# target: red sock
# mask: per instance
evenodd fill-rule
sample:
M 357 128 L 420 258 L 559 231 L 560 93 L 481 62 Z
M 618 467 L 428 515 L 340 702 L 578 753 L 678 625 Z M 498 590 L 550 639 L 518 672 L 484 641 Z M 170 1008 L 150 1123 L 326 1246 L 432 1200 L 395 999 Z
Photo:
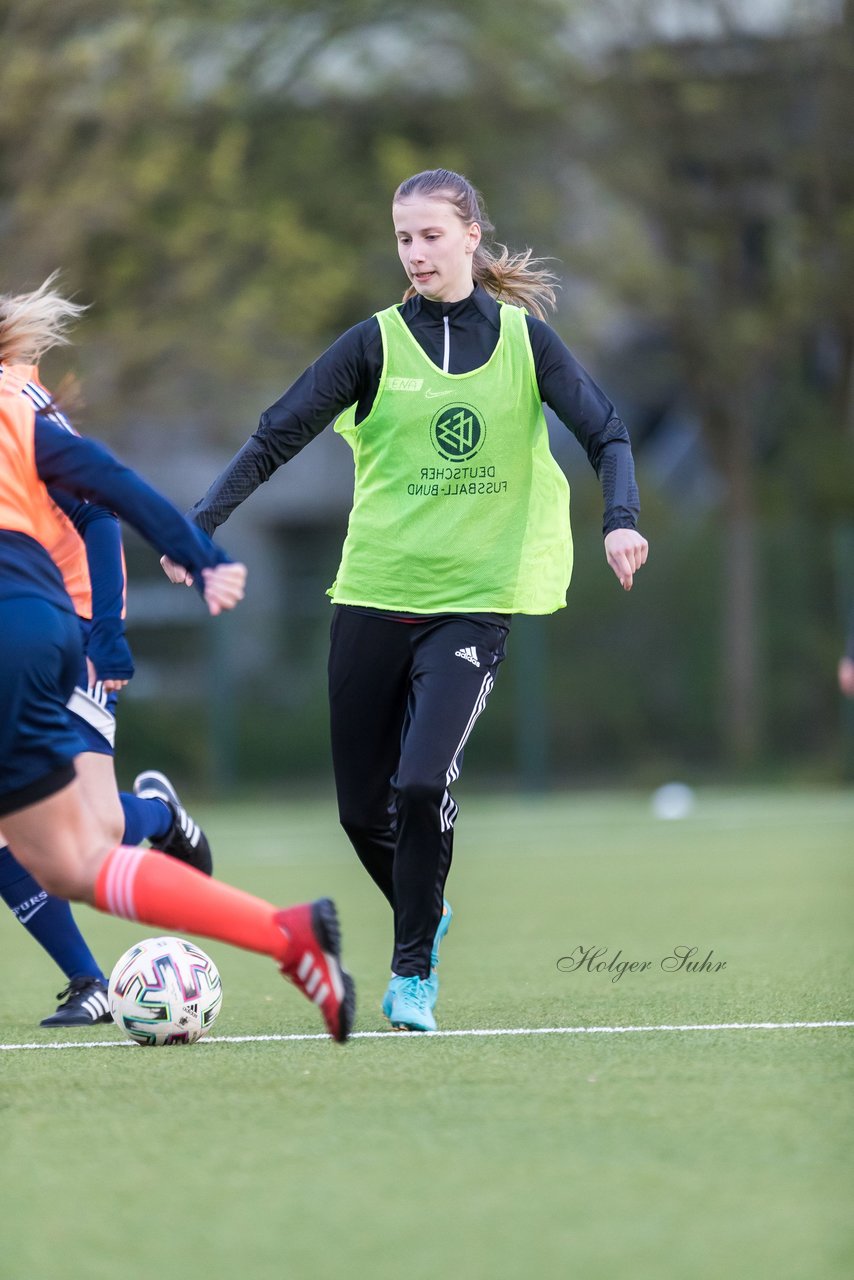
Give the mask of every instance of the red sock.
M 100 869 L 95 886 L 95 906 L 104 912 L 181 934 L 192 933 L 227 942 L 235 946 L 269 955 L 281 963 L 289 950 L 287 938 L 275 921 L 278 907 L 208 876 L 158 851 L 118 845 L 106 858 Z

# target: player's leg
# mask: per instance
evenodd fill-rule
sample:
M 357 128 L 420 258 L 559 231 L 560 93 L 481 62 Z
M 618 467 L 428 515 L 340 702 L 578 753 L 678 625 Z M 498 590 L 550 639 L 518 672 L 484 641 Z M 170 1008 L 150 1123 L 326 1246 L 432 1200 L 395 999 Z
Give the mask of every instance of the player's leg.
M 160 850 L 209 874 L 212 870 L 212 854 L 205 834 L 183 807 L 172 783 L 161 772 L 149 771 L 136 777 L 132 793 L 119 793 L 114 771 L 109 776 L 95 777 L 92 784 L 98 787 L 96 802 L 110 809 L 114 818 L 116 804 L 121 804 L 122 828 L 117 839 L 127 845 L 141 844 L 145 839 Z M 89 750 L 113 758 L 115 743 L 117 694 L 105 692 L 99 682 L 93 687 L 87 684 L 88 677 L 85 663 L 68 705 L 71 719 Z M 87 624 L 83 623 L 82 628 L 85 637 Z
M 37 905 L 24 911 L 13 909 L 21 922 L 59 966 L 68 980 L 66 988 L 57 995 L 59 1004 L 55 1012 L 42 1020 L 41 1025 L 58 1028 L 82 1026 L 112 1021 L 107 1000 L 107 980 L 79 929 L 68 902 L 44 891 L 37 885 L 38 895 Z M 75 758 L 75 769 L 80 783 L 82 799 L 90 815 L 91 829 L 101 831 L 109 848 L 119 843 L 124 831 L 124 814 L 118 797 L 111 748 L 91 725 L 82 725 L 74 715 L 72 721 L 81 734 L 81 741 L 92 746 L 96 739 L 104 744 L 104 750 L 81 751 Z M 13 892 L 18 896 L 37 883 L 10 854 L 9 861 L 18 872 Z M 2 889 L 4 858 L 0 852 L 0 892 L 9 901 Z
M 0 848 L 0 895 L 21 924 L 58 966 L 67 980 L 65 988 L 57 994 L 58 1008 L 41 1022 L 43 1026 L 74 1027 L 112 1021 L 107 1004 L 107 979 L 76 923 L 68 902 L 47 893 L 18 861 L 5 844 L 5 838 L 0 834 L 4 847 Z
M 68 983 L 57 995 L 58 1008 L 40 1024 L 52 1027 L 73 1027 L 111 1021 L 107 1000 L 107 979 L 78 927 L 67 901 L 46 893 L 6 847 L 0 848 L 0 894 L 26 929 L 60 967 Z M 93 828 L 102 831 L 109 847 L 169 833 L 179 820 L 166 800 L 119 796 L 113 761 L 115 734 L 115 695 L 105 695 L 83 687 L 87 672 L 83 661 L 77 685 L 69 701 L 69 719 L 83 749 L 75 757 L 75 768 Z M 203 868 L 210 869 L 210 852 L 203 834 L 196 827 L 197 840 L 181 860 L 198 863 L 201 848 Z M 124 798 L 133 803 L 132 823 L 126 815 Z M 171 846 L 166 851 L 176 856 Z
M 393 779 L 398 821 L 395 869 L 396 935 L 395 972 L 428 977 L 432 944 L 442 916 L 443 894 L 453 851 L 453 831 L 458 810 L 450 789 L 460 774 L 464 748 L 487 703 L 503 655 L 507 629 L 465 616 L 424 625 L 415 641 L 410 704 L 403 735 L 398 769 Z
M 94 835 L 78 781 L 29 807 L 3 816 L 3 821 L 20 861 L 54 895 L 87 902 L 105 912 L 177 933 L 195 933 L 273 957 L 284 973 L 320 1008 L 330 1032 L 338 1040 L 346 1039 L 352 1023 L 355 996 L 352 981 L 340 966 L 340 936 L 334 906 L 328 899 L 280 911 L 272 904 L 209 877 L 156 851 L 119 846 L 110 851 L 102 837 Z
M 329 661 L 329 694 L 332 754 L 340 821 L 364 867 L 392 905 L 395 825 L 391 779 L 397 767 L 408 694 L 411 628 L 406 624 L 336 606 L 333 617 Z
M 112 762 L 109 771 L 105 768 L 92 776 L 93 801 L 113 823 L 118 819 L 116 805 L 122 806 L 121 826 L 116 841 L 128 845 L 141 844 L 145 839 L 160 850 L 209 874 L 212 870 L 212 857 L 206 835 L 183 807 L 172 783 L 161 772 L 149 771 L 136 777 L 132 793 L 119 793 Z M 101 684 L 89 685 L 85 661 L 68 705 L 71 719 L 88 751 L 113 758 L 115 745 L 117 694 L 105 692 Z M 81 627 L 84 639 L 88 633 L 88 624 L 83 620 Z
M 434 1004 L 438 985 L 432 967 L 444 923 L 450 923 L 445 911 L 444 889 L 451 863 L 457 807 L 450 790 L 460 772 L 465 745 L 488 700 L 504 650 L 506 628 L 463 617 L 424 624 L 415 639 L 411 695 L 398 770 L 393 780 L 398 822 L 394 868 L 395 948 L 391 967 L 398 980 L 393 985 L 404 997 L 391 1008 L 393 1025 L 430 1026 L 432 1016 L 417 1017 L 419 1008 Z M 414 1002 L 418 1009 L 409 1008 L 410 1022 L 404 1019 L 402 1008 Z
M 298 988 L 319 1006 L 332 1036 L 342 1041 L 350 1033 L 355 999 L 352 981 L 339 967 L 340 940 L 334 906 L 327 900 L 279 911 L 271 904 L 223 884 L 157 852 L 120 846 L 112 849 L 102 833 L 94 830 L 72 762 L 79 741 L 70 727 L 65 704 L 73 688 L 80 651 L 79 631 L 74 617 L 40 599 L 0 600 L 0 821 L 20 863 L 51 895 L 88 902 L 100 909 L 175 932 L 195 932 L 272 956 Z
M 110 847 L 124 841 L 125 825 L 124 814 L 117 790 L 113 758 L 111 754 L 86 751 L 75 757 L 75 767 L 81 790 L 82 800 L 89 814 L 91 824 L 101 832 Z
M 71 761 L 83 745 L 67 714 L 63 701 L 69 696 L 83 660 L 77 621 L 74 616 L 33 597 L 0 599 L 0 749 L 2 789 L 25 805 L 47 793 L 51 786 L 67 783 L 75 774 Z M 61 1017 L 74 1026 L 107 1019 L 106 979 L 74 920 L 68 903 L 49 894 L 32 871 L 4 847 L 0 856 L 0 893 L 27 931 L 59 965 L 69 985 L 59 996 Z M 4 824 L 3 846 L 10 836 L 8 824 Z
M 182 805 L 175 787 L 166 775 L 156 770 L 146 770 L 134 779 L 132 794 L 121 793 L 120 798 L 125 815 L 125 844 L 140 843 L 143 838 L 161 851 L 210 875 L 213 869 L 212 854 L 206 834 Z

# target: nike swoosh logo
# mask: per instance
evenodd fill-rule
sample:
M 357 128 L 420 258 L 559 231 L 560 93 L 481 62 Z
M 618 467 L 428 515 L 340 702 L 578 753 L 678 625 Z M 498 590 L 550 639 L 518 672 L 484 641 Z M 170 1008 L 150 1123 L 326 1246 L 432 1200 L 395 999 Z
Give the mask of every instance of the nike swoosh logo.
M 451 390 L 447 390 L 437 391 L 427 390 L 424 395 L 428 398 L 446 397 L 455 393 Z
M 35 915 L 40 910 L 47 904 L 47 899 L 44 899 L 28 913 L 25 915 L 17 917 L 22 925 L 26 925 Z

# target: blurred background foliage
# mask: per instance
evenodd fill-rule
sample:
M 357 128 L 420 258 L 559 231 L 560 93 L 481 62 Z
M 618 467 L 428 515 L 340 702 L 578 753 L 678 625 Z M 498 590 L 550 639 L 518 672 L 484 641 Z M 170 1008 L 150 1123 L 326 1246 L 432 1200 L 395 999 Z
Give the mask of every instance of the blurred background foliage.
M 854 387 L 854 138 L 849 111 L 854 55 L 854 4 L 840 0 L 511 0 L 411 5 L 354 0 L 0 0 L 5 82 L 0 100 L 0 228 L 4 292 L 30 288 L 59 266 L 67 289 L 92 307 L 67 350 L 45 360 L 46 377 L 76 371 L 84 388 L 80 427 L 105 438 L 180 500 L 201 494 L 214 471 L 192 474 L 194 454 L 226 460 L 253 429 L 260 411 L 343 329 L 399 296 L 403 282 L 390 234 L 389 196 L 405 175 L 436 164 L 465 171 L 483 192 L 500 240 L 556 259 L 563 283 L 555 326 L 616 402 L 633 435 L 651 560 L 630 596 L 618 592 L 601 556 L 599 490 L 583 456 L 559 426 L 554 447 L 571 480 L 578 564 L 567 610 L 551 621 L 520 620 L 489 717 L 470 751 L 473 773 L 533 786 L 592 779 L 652 783 L 674 776 L 836 775 L 852 770 L 851 707 L 840 709 L 833 676 L 854 581 Z M 142 675 L 123 707 L 122 761 L 170 766 L 202 783 L 285 782 L 328 773 L 323 683 L 328 613 L 323 591 L 333 576 L 347 507 L 290 530 L 283 498 L 280 556 L 298 569 L 299 588 L 215 632 L 198 618 L 177 628 L 129 613 Z M 192 667 L 180 697 L 158 676 L 180 653 Z M 262 622 L 270 644 L 262 660 L 235 663 Z M 142 581 L 155 569 L 130 540 L 131 563 Z M 326 465 L 314 444 L 305 465 Z

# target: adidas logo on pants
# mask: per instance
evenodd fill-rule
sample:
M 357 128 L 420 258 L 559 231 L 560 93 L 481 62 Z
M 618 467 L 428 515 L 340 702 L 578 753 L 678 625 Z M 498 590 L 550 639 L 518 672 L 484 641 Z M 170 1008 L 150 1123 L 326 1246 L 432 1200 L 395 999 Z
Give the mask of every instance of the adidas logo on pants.
M 477 657 L 476 649 L 472 646 L 459 649 L 455 652 L 455 656 L 465 659 L 477 668 L 481 665 Z

